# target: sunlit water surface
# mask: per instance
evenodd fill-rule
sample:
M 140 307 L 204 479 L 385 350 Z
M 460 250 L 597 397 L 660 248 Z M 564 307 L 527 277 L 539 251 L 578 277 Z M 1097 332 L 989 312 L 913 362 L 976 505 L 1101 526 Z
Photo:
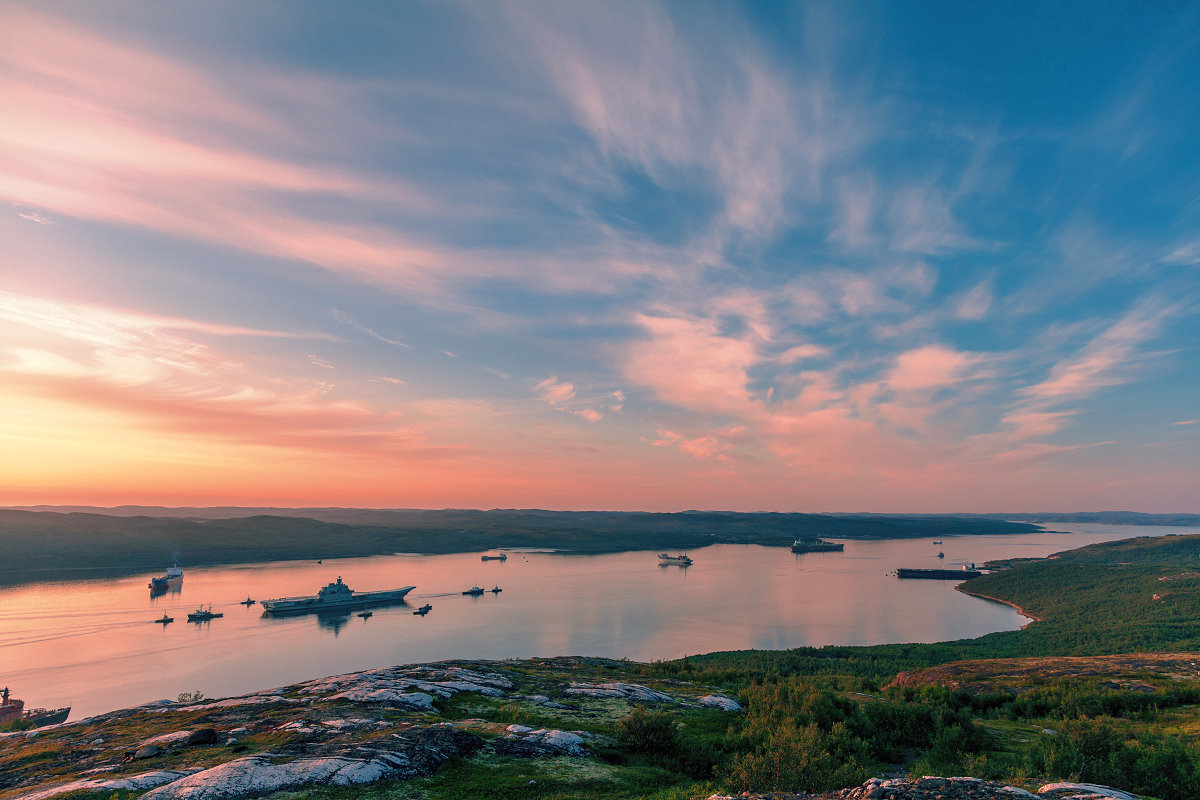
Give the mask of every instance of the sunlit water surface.
M 147 575 L 122 579 L 47 583 L 0 590 L 0 681 L 31 706 L 73 706 L 71 719 L 198 690 L 214 698 L 370 667 L 454 658 L 497 658 L 583 654 L 649 660 L 732 649 L 943 641 L 1017 628 L 1029 621 L 1007 606 L 963 595 L 948 581 L 899 580 L 888 573 L 899 567 L 947 567 L 1005 557 L 1037 557 L 1095 542 L 1196 529 L 1058 524 L 1063 533 L 946 537 L 936 546 L 931 539 L 846 541 L 844 553 L 791 554 L 787 549 L 720 544 L 692 551 L 692 567 L 660 566 L 653 551 L 592 555 L 510 551 L 506 562 L 480 560 L 479 554 L 393 556 L 187 569 L 182 583 L 166 594 L 150 598 Z M 263 617 L 260 605 L 242 606 L 237 601 L 311 594 L 339 576 L 356 591 L 416 586 L 405 604 L 373 609 L 373 615 Z M 187 623 L 186 613 L 209 603 L 225 616 L 206 623 Z M 504 591 L 473 598 L 460 593 L 475 584 Z M 434 607 L 427 617 L 414 616 L 412 610 L 428 602 Z M 166 613 L 176 620 L 167 626 L 150 622 Z

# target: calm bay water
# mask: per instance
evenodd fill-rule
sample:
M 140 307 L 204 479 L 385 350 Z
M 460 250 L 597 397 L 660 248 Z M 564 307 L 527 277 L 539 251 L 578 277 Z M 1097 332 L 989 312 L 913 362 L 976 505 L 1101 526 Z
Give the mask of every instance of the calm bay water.
M 1029 621 L 1009 607 L 963 595 L 948 581 L 901 581 L 887 574 L 897 567 L 948 567 L 1000 557 L 1037 557 L 1095 542 L 1196 529 L 1059 524 L 1062 533 L 945 537 L 935 546 L 931 539 L 846 541 L 844 553 L 793 554 L 784 549 L 741 545 L 716 545 L 692 551 L 693 567 L 659 566 L 654 552 L 585 555 L 510 552 L 506 562 L 481 562 L 479 554 L 409 555 L 189 569 L 177 590 L 151 599 L 147 575 L 115 580 L 46 583 L 0 590 L 0 681 L 31 706 L 73 706 L 71 719 L 198 690 L 214 698 L 370 667 L 454 658 L 499 658 L 579 654 L 653 660 L 721 650 L 940 641 L 1017 628 Z M 416 585 L 406 604 L 379 608 L 366 621 L 354 615 L 263 617 L 260 606 L 239 606 L 238 601 L 310 594 L 339 576 L 355 590 L 366 591 Z M 187 623 L 186 613 L 208 603 L 226 616 L 207 623 Z M 460 593 L 475 584 L 504 591 L 471 598 Z M 427 617 L 413 616 L 412 610 L 427 602 L 434 607 Z M 150 622 L 166 613 L 176 621 L 164 626 Z

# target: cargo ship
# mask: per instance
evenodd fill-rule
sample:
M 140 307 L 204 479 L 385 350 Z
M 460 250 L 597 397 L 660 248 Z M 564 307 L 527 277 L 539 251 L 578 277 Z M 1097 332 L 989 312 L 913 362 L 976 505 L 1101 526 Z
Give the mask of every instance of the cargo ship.
M 898 568 L 896 573 L 898 578 L 906 579 L 964 580 L 982 576 L 983 572 L 971 566 L 964 565 L 959 569 L 931 569 L 909 568 Z
M 816 538 L 803 538 L 795 540 L 791 547 L 792 553 L 817 552 L 835 552 L 844 550 L 844 543 L 839 543 L 829 542 Z
M 163 576 L 152 577 L 148 587 L 153 590 L 165 591 L 172 582 L 182 580 L 183 575 L 183 571 L 176 562 L 172 567 L 168 568 Z
M 676 564 L 682 566 L 689 566 L 693 564 L 693 560 L 685 554 L 678 554 L 673 556 L 667 553 L 663 553 L 658 556 L 661 565 Z
M 353 592 L 338 576 L 337 580 L 320 589 L 317 595 L 311 596 L 271 599 L 260 601 L 265 613 L 272 614 L 314 612 L 343 608 L 351 608 L 402 602 L 407 594 L 416 587 L 411 586 L 390 590 L 367 592 Z

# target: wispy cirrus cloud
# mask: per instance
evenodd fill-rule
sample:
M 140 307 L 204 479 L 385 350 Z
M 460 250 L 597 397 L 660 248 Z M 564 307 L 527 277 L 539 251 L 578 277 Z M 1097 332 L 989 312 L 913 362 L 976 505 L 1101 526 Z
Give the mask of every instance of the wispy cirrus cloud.
M 336 320 L 360 332 L 385 343 L 404 349 L 411 349 L 410 345 L 400 340 L 381 334 L 359 322 L 348 314 L 337 309 L 333 309 L 331 313 Z
M 1103 388 L 1126 382 L 1132 379 L 1126 370 L 1133 364 L 1148 357 L 1141 347 L 1157 336 L 1165 321 L 1183 310 L 1179 303 L 1166 301 L 1156 297 L 1143 300 L 1137 304 L 1115 323 L 1094 338 L 1076 354 L 1061 361 L 1053 367 L 1045 379 L 1020 391 L 1034 405 L 1049 405 L 1083 398 Z
M 693 171 L 705 173 L 721 202 L 723 226 L 760 235 L 768 234 L 787 218 L 787 198 L 802 195 L 815 200 L 827 162 L 861 137 L 847 106 L 836 102 L 821 70 L 815 68 L 801 82 L 786 76 L 733 20 L 708 20 L 711 34 L 700 43 L 685 36 L 661 7 L 645 3 L 627 14 L 611 15 L 600 5 L 553 9 L 523 7 L 516 13 L 557 88 L 579 122 L 612 161 L 632 163 L 666 187 Z

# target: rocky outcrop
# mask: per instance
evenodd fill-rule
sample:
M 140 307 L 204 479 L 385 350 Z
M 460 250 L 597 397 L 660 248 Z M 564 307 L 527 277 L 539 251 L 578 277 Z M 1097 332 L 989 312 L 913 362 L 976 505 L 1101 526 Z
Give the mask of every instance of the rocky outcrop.
M 1043 785 L 1038 791 L 1038 798 L 1053 798 L 1053 800 L 1142 800 L 1138 796 L 1113 788 L 1094 784 L 1061 782 Z
M 573 682 L 564 690 L 564 694 L 577 695 L 600 698 L 623 698 L 637 702 L 655 703 L 666 702 L 674 702 L 670 695 L 636 684 L 622 683 L 610 683 L 594 684 Z
M 349 699 L 370 698 L 364 702 L 377 702 L 375 698 L 390 695 L 400 696 L 411 690 L 445 698 L 459 692 L 472 692 L 500 698 L 514 685 L 508 678 L 498 673 L 477 671 L 459 667 L 441 667 L 429 665 L 418 666 L 394 667 L 325 678 L 301 684 L 300 694 L 325 694 L 331 699 Z
M 309 785 L 347 786 L 371 783 L 384 779 L 402 779 L 431 774 L 451 757 L 466 755 L 482 746 L 482 741 L 476 736 L 448 725 L 438 725 L 397 737 L 386 750 L 361 747 L 343 754 L 311 758 L 299 758 L 281 763 L 272 763 L 268 753 L 237 759 L 162 785 L 143 795 L 144 800 L 224 800 L 265 795 L 276 791 L 293 790 Z
M 697 702 L 702 706 L 717 708 L 724 711 L 735 712 L 739 712 L 743 710 L 742 706 L 736 701 L 731 698 L 720 695 L 711 694 L 699 698 Z
M 121 791 L 141 791 L 179 780 L 197 771 L 193 770 L 178 771 L 174 770 L 159 770 L 126 777 L 107 779 L 85 779 L 50 787 L 22 795 L 20 800 L 42 800 L 66 793 L 88 791 L 96 792 Z
M 588 755 L 583 736 L 577 732 L 570 732 L 554 729 L 534 729 L 528 726 L 513 724 L 505 729 L 504 738 L 494 741 L 493 748 L 498 754 L 515 755 L 522 757 L 536 757 L 542 755 L 566 755 L 576 757 L 584 757 Z
M 1135 795 L 1109 788 L 1090 784 L 1056 783 L 1042 786 L 1036 794 L 1019 787 L 968 777 L 937 777 L 927 776 L 918 779 L 898 778 L 893 779 L 873 778 L 857 787 L 817 795 L 780 793 L 775 792 L 764 795 L 712 795 L 708 800 L 1142 800 Z

